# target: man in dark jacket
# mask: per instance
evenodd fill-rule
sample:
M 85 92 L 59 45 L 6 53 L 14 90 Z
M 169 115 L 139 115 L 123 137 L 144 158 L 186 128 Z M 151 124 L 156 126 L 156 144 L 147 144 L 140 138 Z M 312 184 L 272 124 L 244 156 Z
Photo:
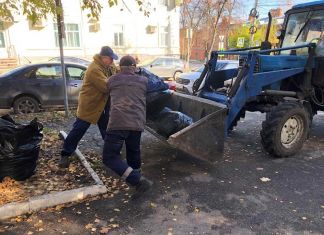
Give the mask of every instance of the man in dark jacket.
M 107 92 L 107 84 L 108 78 L 116 73 L 117 69 L 112 60 L 117 60 L 118 57 L 109 46 L 105 46 L 101 48 L 100 54 L 95 55 L 92 62 L 88 67 L 85 74 L 79 96 L 77 113 L 77 117 L 72 129 L 65 140 L 64 143 L 59 166 L 66 169 L 69 165 L 69 156 L 73 154 L 76 149 L 79 142 L 91 124 L 97 124 L 103 139 L 104 139 L 108 121 L 108 116 L 109 108 L 107 104 L 108 97 Z
M 141 175 L 140 169 L 141 165 L 140 146 L 141 135 L 143 131 L 146 120 L 146 97 L 148 82 L 148 78 L 135 74 L 136 60 L 130 56 L 124 56 L 120 61 L 121 72 L 111 77 L 107 83 L 110 102 L 109 120 L 105 140 L 103 152 L 103 163 L 124 179 L 128 183 L 133 186 L 135 186 L 138 193 L 144 192 L 148 190 L 152 183 Z M 124 141 L 126 145 L 126 156 L 127 162 L 123 161 L 120 154 Z

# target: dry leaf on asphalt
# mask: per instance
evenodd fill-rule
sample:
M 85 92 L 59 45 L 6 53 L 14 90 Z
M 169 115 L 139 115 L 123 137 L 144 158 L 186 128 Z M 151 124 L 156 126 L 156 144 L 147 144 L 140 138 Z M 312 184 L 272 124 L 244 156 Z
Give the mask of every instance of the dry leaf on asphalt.
M 266 177 L 263 177 L 259 179 L 263 182 L 267 182 L 271 181 L 271 179 Z
M 158 206 L 156 204 L 151 202 L 150 205 L 151 207 L 156 208 Z
M 94 225 L 90 223 L 86 225 L 85 228 L 87 229 L 91 229 L 93 226 Z
M 102 227 L 100 231 L 98 232 L 101 234 L 107 234 L 109 232 L 110 228 L 106 227 Z

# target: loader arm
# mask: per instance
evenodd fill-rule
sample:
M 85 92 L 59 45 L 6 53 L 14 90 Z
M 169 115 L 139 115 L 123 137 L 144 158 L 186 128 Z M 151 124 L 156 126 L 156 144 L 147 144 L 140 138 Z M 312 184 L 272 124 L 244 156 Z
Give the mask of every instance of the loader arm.
M 236 119 L 240 112 L 249 101 L 254 100 L 265 91 L 265 87 L 269 87 L 283 80 L 305 72 L 305 67 L 307 63 L 308 59 L 306 58 L 295 64 L 293 68 L 264 72 L 255 73 L 256 62 L 265 54 L 285 50 L 297 49 L 307 47 L 313 47 L 313 44 L 307 44 L 305 45 L 269 50 L 242 52 L 223 51 L 221 52 L 214 52 L 213 51 L 211 61 L 216 64 L 218 55 L 238 55 L 245 56 L 247 59 L 238 74 L 237 78 L 234 83 L 231 90 L 226 94 L 208 90 L 203 88 L 199 95 L 203 98 L 215 101 L 226 105 L 228 109 L 228 115 L 226 121 L 226 130 L 228 130 L 235 119 Z M 210 71 L 208 74 L 212 77 L 213 71 Z M 211 77 L 206 76 L 205 79 L 210 79 Z M 210 66 L 212 69 L 214 66 Z

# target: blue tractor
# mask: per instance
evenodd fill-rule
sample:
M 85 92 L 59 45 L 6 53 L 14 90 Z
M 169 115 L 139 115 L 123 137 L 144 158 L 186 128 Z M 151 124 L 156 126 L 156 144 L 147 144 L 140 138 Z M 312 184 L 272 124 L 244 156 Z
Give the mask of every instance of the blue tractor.
M 317 112 L 324 109 L 324 0 L 301 4 L 295 6 L 286 12 L 284 24 L 278 35 L 280 42 L 278 48 L 272 48 L 268 40 L 271 22 L 271 15 L 269 14 L 268 28 L 265 40 L 260 47 L 246 48 L 238 50 L 220 51 L 213 51 L 200 77 L 195 83 L 193 88 L 195 96 L 188 96 L 177 93 L 171 94 L 154 104 L 154 107 L 166 106 L 189 115 L 194 119 L 194 123 L 166 139 L 170 144 L 190 154 L 213 162 L 222 151 L 224 147 L 224 141 L 227 134 L 237 123 L 239 119 L 244 117 L 246 111 L 257 111 L 266 113 L 266 118 L 262 125 L 262 129 L 260 133 L 263 147 L 270 154 L 277 157 L 287 157 L 293 155 L 299 151 L 308 136 L 313 117 Z M 220 55 L 239 55 L 239 69 L 218 71 L 215 69 Z M 148 121 L 148 128 L 153 133 L 157 133 L 153 122 Z

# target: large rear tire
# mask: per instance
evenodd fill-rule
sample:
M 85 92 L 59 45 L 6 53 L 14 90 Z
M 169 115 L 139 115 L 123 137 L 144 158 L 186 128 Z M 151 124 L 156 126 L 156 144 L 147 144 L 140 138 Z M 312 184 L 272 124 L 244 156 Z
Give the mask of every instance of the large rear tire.
M 260 133 L 261 137 L 261 141 L 264 148 L 269 154 L 278 157 L 287 157 L 296 154 L 302 147 L 306 139 L 307 139 L 310 125 L 310 115 L 307 110 L 302 103 L 296 102 L 284 102 L 279 104 L 269 112 L 266 116 L 266 120 L 262 124 L 262 129 Z

